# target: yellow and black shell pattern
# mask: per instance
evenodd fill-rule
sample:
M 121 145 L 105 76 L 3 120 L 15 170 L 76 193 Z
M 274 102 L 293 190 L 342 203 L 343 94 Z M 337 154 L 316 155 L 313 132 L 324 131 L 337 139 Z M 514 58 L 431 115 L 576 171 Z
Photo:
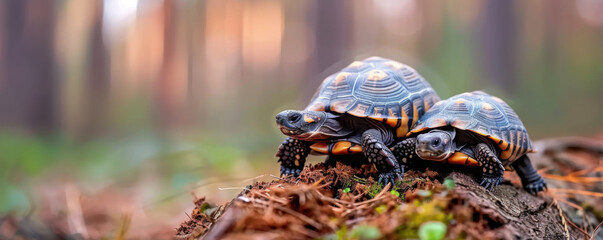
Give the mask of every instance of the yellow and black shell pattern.
M 397 138 L 405 136 L 424 113 L 434 104 L 440 100 L 439 96 L 426 80 L 414 69 L 396 61 L 380 57 L 371 57 L 361 61 L 355 61 L 340 71 L 326 78 L 305 110 L 334 112 L 342 114 L 346 113 L 358 117 L 365 117 L 382 122 L 391 127 Z M 319 153 L 339 155 L 361 153 L 360 145 L 344 141 L 340 141 L 330 145 L 324 142 L 315 143 L 311 148 Z
M 415 135 L 426 130 L 436 128 L 447 126 L 451 126 L 457 129 L 468 130 L 492 140 L 495 146 L 499 148 L 499 157 L 502 163 L 506 166 L 525 154 L 531 152 L 535 152 L 532 147 L 528 134 L 523 124 L 511 107 L 498 97 L 493 96 L 481 91 L 475 91 L 457 95 L 437 103 L 426 113 L 422 116 L 414 128 L 408 135 Z M 471 165 L 477 165 L 477 161 L 459 152 L 457 152 L 447 160 L 449 163 Z

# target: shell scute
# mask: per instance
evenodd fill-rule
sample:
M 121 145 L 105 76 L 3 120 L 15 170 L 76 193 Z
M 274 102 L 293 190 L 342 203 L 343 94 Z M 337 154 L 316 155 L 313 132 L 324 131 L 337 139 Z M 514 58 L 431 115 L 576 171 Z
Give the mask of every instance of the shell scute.
M 360 117 L 366 117 L 383 122 L 395 129 L 398 137 L 403 137 L 414 125 L 420 116 L 441 99 L 426 80 L 412 68 L 404 64 L 388 59 L 380 57 L 371 57 L 361 61 L 354 61 L 341 71 L 326 78 L 305 110 L 320 111 L 329 111 L 339 113 L 346 113 Z

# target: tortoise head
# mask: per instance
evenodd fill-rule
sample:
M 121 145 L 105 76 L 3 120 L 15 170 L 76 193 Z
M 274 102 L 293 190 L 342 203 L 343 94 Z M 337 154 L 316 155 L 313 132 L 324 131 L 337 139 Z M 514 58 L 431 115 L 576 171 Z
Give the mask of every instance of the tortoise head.
M 340 115 L 319 111 L 307 111 L 285 110 L 276 115 L 276 122 L 282 133 L 293 138 L 302 140 L 311 141 L 325 140 L 340 136 L 343 134 L 343 129 L 337 119 L 338 119 Z
M 416 147 L 416 154 L 421 158 L 429 160 L 434 160 L 439 161 L 443 160 L 447 158 L 455 152 L 455 146 L 454 142 L 455 132 L 456 131 L 452 130 L 447 131 L 438 129 L 434 129 L 426 133 L 420 134 L 417 136 Z

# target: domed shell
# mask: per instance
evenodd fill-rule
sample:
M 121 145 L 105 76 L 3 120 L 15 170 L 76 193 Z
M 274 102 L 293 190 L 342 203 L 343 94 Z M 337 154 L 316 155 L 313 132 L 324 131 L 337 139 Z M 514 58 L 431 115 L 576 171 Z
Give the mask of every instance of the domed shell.
M 440 99 L 428 82 L 411 67 L 389 59 L 378 57 L 371 57 L 361 61 L 355 61 L 339 72 L 326 78 L 305 110 L 318 111 L 327 111 L 339 113 L 347 113 L 354 116 L 371 118 L 385 123 L 395 129 L 397 138 L 405 136 L 412 127 L 427 110 Z
M 499 155 L 500 161 L 508 161 L 507 163 L 514 161 L 526 153 L 531 152 L 535 152 L 532 147 L 528 134 L 523 124 L 514 111 L 502 99 L 490 95 L 481 91 L 476 91 L 457 95 L 437 103 L 424 115 L 421 118 L 414 128 L 408 135 L 412 135 L 430 129 L 446 126 L 451 126 L 463 130 L 468 130 L 486 137 L 492 140 L 501 150 Z

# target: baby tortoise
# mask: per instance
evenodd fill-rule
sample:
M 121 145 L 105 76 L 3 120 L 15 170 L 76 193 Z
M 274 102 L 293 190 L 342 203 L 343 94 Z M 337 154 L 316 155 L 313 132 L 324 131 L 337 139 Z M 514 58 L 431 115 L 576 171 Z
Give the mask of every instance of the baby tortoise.
M 379 57 L 371 57 L 361 61 L 356 61 L 340 71 L 326 78 L 305 110 L 286 110 L 276 115 L 276 122 L 281 132 L 289 137 L 281 144 L 276 155 L 281 165 L 281 175 L 299 175 L 304 166 L 307 155 L 311 152 L 330 155 L 328 156 L 363 153 L 379 172 L 379 181 L 392 182 L 402 177 L 404 171 L 389 148 L 407 134 L 417 121 L 439 98 L 430 85 L 413 69 L 408 66 L 392 60 Z
M 481 166 L 483 170 L 482 186 L 491 189 L 499 184 L 506 168 L 514 169 L 521 179 L 523 187 L 529 192 L 535 194 L 546 188 L 546 183 L 533 167 L 526 153 L 534 152 L 525 128 L 515 112 L 501 99 L 480 91 L 467 92 L 436 103 L 429 111 L 422 116 L 417 124 L 408 135 L 412 137 L 401 141 L 393 150 L 401 161 L 401 165 L 409 164 L 412 155 L 417 154 L 421 159 L 473 166 Z

